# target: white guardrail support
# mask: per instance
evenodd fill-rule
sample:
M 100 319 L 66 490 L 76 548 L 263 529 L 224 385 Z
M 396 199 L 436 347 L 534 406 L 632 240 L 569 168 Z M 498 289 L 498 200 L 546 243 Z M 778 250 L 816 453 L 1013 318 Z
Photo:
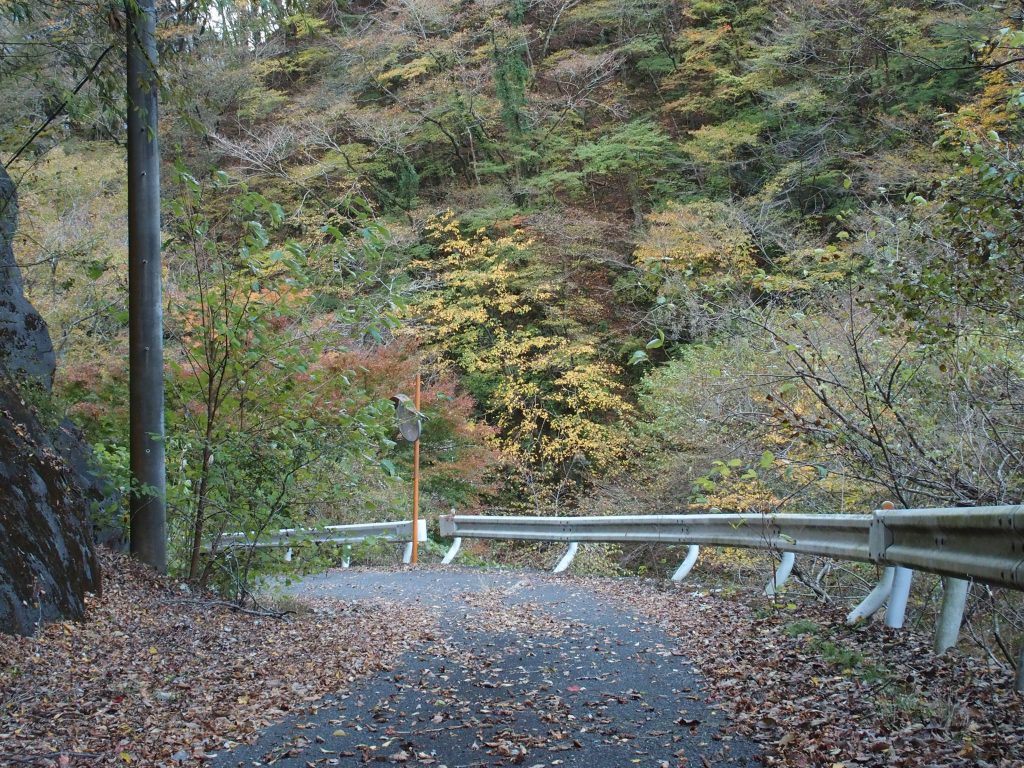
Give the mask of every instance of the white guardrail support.
M 1018 656 L 1017 665 L 1017 672 L 1015 684 L 1015 691 L 1024 695 L 1024 644 L 1023 642 Z
M 556 565 L 552 572 L 557 574 L 566 571 L 571 564 L 577 553 L 579 548 L 579 542 L 571 542 L 568 548 L 563 556 Z
M 452 563 L 457 555 L 461 547 L 462 541 L 461 537 L 455 537 L 450 547 L 446 553 L 442 561 L 442 565 L 447 565 Z
M 887 601 L 892 590 L 895 567 L 886 567 L 879 582 L 868 594 L 848 615 L 846 620 L 848 624 L 853 624 L 861 620 L 869 618 L 875 614 Z
M 970 585 L 969 581 L 944 576 L 942 580 L 943 590 L 943 600 L 941 610 L 936 629 L 934 648 L 935 653 L 940 655 L 957 643 Z
M 671 581 L 681 582 L 690 572 L 696 563 L 700 552 L 700 546 L 692 544 L 689 545 L 686 557 L 671 577 Z
M 785 584 L 792 572 L 795 562 L 795 554 L 791 552 L 783 552 L 779 564 L 774 574 L 769 580 L 764 589 L 764 595 L 771 597 L 775 597 L 778 591 Z
M 898 565 L 895 569 L 884 620 L 885 625 L 890 628 L 899 629 L 903 627 L 914 571 Z

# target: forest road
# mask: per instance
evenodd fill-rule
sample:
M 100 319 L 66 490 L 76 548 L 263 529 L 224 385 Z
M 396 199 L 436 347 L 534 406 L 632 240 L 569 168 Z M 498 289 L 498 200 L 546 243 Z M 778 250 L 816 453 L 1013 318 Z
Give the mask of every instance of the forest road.
M 448 568 L 386 571 L 355 569 L 308 578 L 292 589 L 319 601 L 381 601 L 413 603 L 438 618 L 436 639 L 418 642 L 391 670 L 355 681 L 350 691 L 295 710 L 288 719 L 266 730 L 256 743 L 220 753 L 213 766 L 275 766 L 282 768 L 363 764 L 477 768 L 518 765 L 528 768 L 676 768 L 682 766 L 759 766 L 757 745 L 729 733 L 727 720 L 703 698 L 700 676 L 679 652 L 677 642 L 654 625 L 577 581 L 534 572 Z

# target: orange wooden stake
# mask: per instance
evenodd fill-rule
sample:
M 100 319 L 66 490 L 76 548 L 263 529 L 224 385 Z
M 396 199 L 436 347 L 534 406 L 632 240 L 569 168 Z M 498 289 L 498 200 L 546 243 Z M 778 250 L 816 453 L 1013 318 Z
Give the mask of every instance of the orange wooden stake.
M 412 521 L 412 545 L 411 562 L 414 566 L 418 560 L 418 528 L 419 506 L 419 475 L 420 453 L 420 440 L 418 436 L 413 447 L 413 498 Z M 417 370 L 416 379 L 414 404 L 415 410 L 419 415 L 421 404 L 421 375 Z

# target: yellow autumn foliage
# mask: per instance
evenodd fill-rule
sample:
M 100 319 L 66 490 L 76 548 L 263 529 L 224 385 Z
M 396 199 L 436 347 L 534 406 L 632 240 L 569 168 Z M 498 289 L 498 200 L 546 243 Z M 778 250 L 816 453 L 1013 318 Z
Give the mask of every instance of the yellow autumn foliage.
M 634 254 L 637 264 L 650 269 L 658 265 L 664 270 L 681 274 L 693 288 L 720 286 L 727 287 L 750 277 L 757 271 L 757 265 L 753 257 L 754 243 L 736 212 L 724 202 L 702 201 L 684 204 L 672 203 L 662 211 L 648 216 L 649 231 L 637 247 Z
M 554 332 L 546 321 L 557 286 L 530 270 L 530 240 L 518 232 L 491 238 L 484 230 L 465 234 L 450 211 L 428 222 L 426 235 L 435 248 L 431 256 L 413 263 L 432 287 L 410 310 L 419 320 L 417 331 L 422 342 L 438 351 L 441 363 L 451 366 L 486 390 L 490 420 L 497 428 L 496 445 L 522 473 L 554 483 L 604 473 L 628 456 L 628 438 L 621 422 L 632 414 L 619 366 L 602 361 L 597 348 L 591 343 Z

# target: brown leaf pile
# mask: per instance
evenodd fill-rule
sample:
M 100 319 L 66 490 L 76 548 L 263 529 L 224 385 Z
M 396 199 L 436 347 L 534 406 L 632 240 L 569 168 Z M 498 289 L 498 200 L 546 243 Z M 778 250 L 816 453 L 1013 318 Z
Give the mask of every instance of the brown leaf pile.
M 384 604 L 345 605 L 336 601 L 290 620 L 244 615 L 187 594 L 124 557 L 106 558 L 104 596 L 90 603 L 86 622 L 49 624 L 34 638 L 0 635 L 0 765 L 183 766 L 200 764 L 206 756 L 253 737 L 256 732 L 292 709 L 330 692 L 345 690 L 354 679 L 388 667 L 409 643 L 431 637 L 433 622 L 424 612 L 403 606 L 399 622 L 396 607 Z
M 1014 692 L 1011 673 L 955 651 L 938 658 L 931 652 L 931 638 L 921 632 L 887 630 L 881 622 L 847 628 L 843 610 L 814 602 L 771 604 L 767 598 L 750 595 L 690 595 L 682 588 L 618 581 L 595 581 L 595 587 L 620 599 L 628 599 L 638 612 L 663 622 L 669 632 L 680 639 L 678 652 L 689 658 L 706 678 L 711 701 L 730 716 L 736 733 L 756 739 L 766 747 L 766 765 L 850 767 L 860 766 L 1009 768 L 1024 765 L 1024 698 Z
M 455 599 L 477 610 L 473 619 L 476 630 L 496 634 L 513 632 L 526 635 L 541 634 L 550 637 L 561 637 L 571 628 L 578 628 L 582 626 L 577 623 L 557 619 L 547 614 L 542 606 L 532 603 L 506 604 L 501 601 L 514 592 L 514 588 L 490 588 L 479 591 L 460 593 Z

